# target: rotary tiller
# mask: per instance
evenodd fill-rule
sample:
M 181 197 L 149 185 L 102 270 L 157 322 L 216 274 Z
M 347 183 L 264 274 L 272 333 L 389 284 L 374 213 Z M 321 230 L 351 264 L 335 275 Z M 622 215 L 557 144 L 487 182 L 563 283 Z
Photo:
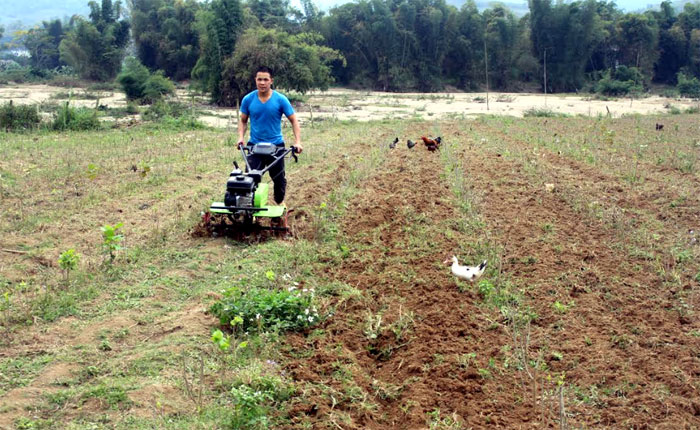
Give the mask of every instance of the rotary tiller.
M 203 214 L 204 225 L 213 232 L 218 228 L 235 232 L 248 233 L 263 230 L 270 230 L 283 233 L 289 231 L 287 217 L 290 212 L 284 205 L 277 206 L 267 205 L 269 184 L 262 182 L 262 178 L 265 173 L 290 153 L 297 163 L 296 148 L 282 148 L 270 143 L 259 143 L 239 148 L 246 166 L 245 173 L 240 169 L 236 161 L 233 162 L 234 168 L 229 175 L 226 185 L 226 191 L 223 202 L 213 202 L 208 211 Z M 247 157 L 253 154 L 272 157 L 274 161 L 262 170 L 251 169 Z M 265 218 L 270 221 L 264 223 Z

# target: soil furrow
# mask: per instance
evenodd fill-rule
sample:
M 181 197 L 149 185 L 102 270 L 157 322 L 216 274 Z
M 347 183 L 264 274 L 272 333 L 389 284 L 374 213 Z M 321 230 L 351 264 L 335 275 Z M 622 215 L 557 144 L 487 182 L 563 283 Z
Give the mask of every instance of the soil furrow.
M 623 426 L 639 427 L 663 424 L 682 428 L 698 424 L 693 400 L 697 387 L 687 384 L 699 367 L 697 356 L 698 341 L 685 333 L 697 327 L 697 321 L 687 320 L 672 310 L 677 303 L 671 290 L 664 293 L 665 284 L 651 263 L 643 258 L 631 258 L 622 250 L 619 234 L 599 222 L 583 220 L 557 192 L 549 193 L 519 164 L 487 152 L 465 156 L 465 167 L 473 172 L 475 181 L 487 188 L 485 201 L 481 209 L 483 218 L 505 248 L 503 270 L 518 284 L 529 287 L 528 302 L 533 304 L 538 317 L 535 322 L 533 347 L 558 355 L 546 361 L 551 370 L 566 372 L 566 385 L 573 394 L 568 399 L 573 417 L 571 425 L 618 427 Z M 585 171 L 578 176 L 572 168 L 559 184 L 566 186 L 581 184 L 585 196 L 587 184 L 604 184 L 596 198 L 605 198 L 605 186 L 612 188 L 619 184 L 599 174 L 590 178 Z M 516 138 L 488 129 L 489 133 L 507 141 L 508 147 L 523 146 Z M 547 172 L 543 180 L 562 163 L 540 166 L 537 172 Z

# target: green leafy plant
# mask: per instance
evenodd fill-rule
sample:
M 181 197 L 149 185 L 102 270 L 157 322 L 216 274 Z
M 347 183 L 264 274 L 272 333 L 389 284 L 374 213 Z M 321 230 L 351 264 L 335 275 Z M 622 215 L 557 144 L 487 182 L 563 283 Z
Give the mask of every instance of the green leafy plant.
M 30 130 L 36 128 L 40 122 L 40 118 L 36 106 L 30 105 L 23 105 L 17 106 L 11 101 L 0 106 L 0 129 L 7 131 Z
M 269 419 L 267 415 L 269 409 L 268 405 L 274 401 L 273 393 L 266 390 L 256 390 L 247 385 L 240 385 L 240 386 L 232 388 L 230 393 L 235 406 L 231 424 L 233 429 L 265 429 L 269 428 Z
M 614 70 L 608 70 L 604 73 L 602 78 L 595 84 L 595 92 L 610 96 L 615 96 L 626 95 L 632 93 L 640 93 L 644 90 L 642 84 L 644 77 L 637 67 L 628 67 L 623 65 L 618 67 Z
M 441 416 L 441 412 L 439 408 L 437 408 L 427 413 L 428 417 L 429 430 L 459 430 L 464 428 L 459 418 L 455 412 L 450 416 Z
M 147 103 L 152 103 L 162 99 L 164 95 L 173 94 L 175 89 L 174 85 L 161 71 L 152 73 L 134 57 L 126 57 L 122 70 L 117 78 L 117 82 L 121 85 L 129 101 L 134 100 L 138 100 Z
M 222 331 L 218 329 L 212 333 L 211 339 L 214 344 L 218 347 L 220 351 L 225 352 L 230 348 L 230 337 L 225 335 Z
M 566 314 L 568 311 L 571 305 L 572 304 L 568 305 L 562 303 L 556 300 L 552 306 L 555 312 L 559 314 Z
M 475 362 L 476 358 L 476 354 L 475 352 L 471 352 L 471 353 L 462 354 L 457 357 L 457 361 L 460 367 L 464 368 L 465 369 L 469 368 L 471 364 Z
M 51 126 L 53 130 L 60 131 L 72 130 L 73 131 L 91 130 L 100 129 L 100 124 L 96 110 L 80 107 L 71 107 L 67 101 L 63 106 L 60 107 L 54 120 Z
M 695 98 L 700 98 L 700 80 L 699 80 L 691 75 L 691 77 L 686 76 L 684 73 L 681 72 L 677 74 L 677 89 L 682 97 Z
M 89 163 L 86 170 L 86 175 L 90 180 L 94 180 L 97 178 L 99 171 L 99 167 L 93 163 Z
M 234 285 L 224 293 L 224 297 L 213 305 L 210 310 L 220 321 L 222 325 L 231 325 L 245 332 L 251 333 L 263 331 L 263 327 L 278 331 L 297 330 L 302 330 L 316 324 L 321 320 L 314 302 L 314 295 L 312 290 L 300 290 L 295 287 L 284 289 L 271 289 L 255 286 L 246 290 Z M 237 317 L 241 319 L 238 323 Z
M 116 252 L 124 248 L 119 243 L 124 239 L 123 235 L 118 233 L 118 231 L 123 225 L 123 223 L 119 223 L 113 226 L 108 224 L 102 227 L 101 228 L 103 239 L 102 247 L 104 255 L 109 256 L 109 262 L 112 264 L 116 256 Z
M 80 255 L 76 253 L 74 249 L 72 248 L 67 250 L 60 254 L 58 261 L 59 266 L 64 272 L 64 274 L 66 281 L 69 277 L 69 273 L 77 268 L 80 259 Z

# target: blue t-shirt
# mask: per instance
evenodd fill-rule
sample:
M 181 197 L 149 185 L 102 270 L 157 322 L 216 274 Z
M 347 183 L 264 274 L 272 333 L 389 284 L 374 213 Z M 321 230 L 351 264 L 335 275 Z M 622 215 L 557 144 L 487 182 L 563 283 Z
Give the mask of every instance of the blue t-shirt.
M 273 90 L 270 98 L 263 104 L 258 97 L 258 89 L 243 97 L 240 109 L 242 113 L 249 116 L 250 120 L 250 143 L 269 142 L 278 145 L 284 145 L 284 142 L 281 130 L 281 118 L 283 113 L 288 117 L 295 113 L 291 104 L 285 96 Z

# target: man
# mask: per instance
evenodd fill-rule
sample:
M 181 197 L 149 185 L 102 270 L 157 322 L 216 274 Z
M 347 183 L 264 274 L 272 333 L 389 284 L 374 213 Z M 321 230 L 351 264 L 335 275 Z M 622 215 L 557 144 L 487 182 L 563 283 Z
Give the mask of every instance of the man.
M 245 136 L 249 117 L 251 121 L 251 129 L 248 144 L 252 145 L 262 142 L 272 143 L 283 148 L 285 144 L 281 130 L 281 118 L 283 114 L 287 117 L 291 124 L 295 140 L 294 146 L 297 153 L 301 153 L 303 149 L 299 122 L 289 101 L 285 96 L 272 89 L 273 80 L 271 70 L 264 66 L 258 69 L 255 76 L 257 90 L 248 94 L 243 98 L 240 109 L 241 113 L 238 129 L 238 147 L 246 147 Z M 286 182 L 283 159 L 268 171 L 274 183 L 274 200 L 278 204 L 283 206 L 286 188 Z M 251 169 L 262 169 L 273 161 L 272 157 L 261 155 L 251 154 L 248 159 Z

